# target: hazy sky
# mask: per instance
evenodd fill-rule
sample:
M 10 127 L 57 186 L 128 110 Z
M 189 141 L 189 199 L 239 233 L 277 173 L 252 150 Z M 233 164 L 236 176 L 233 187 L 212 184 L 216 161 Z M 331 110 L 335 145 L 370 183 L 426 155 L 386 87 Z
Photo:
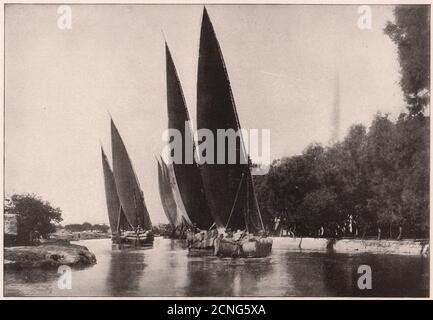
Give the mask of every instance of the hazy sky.
M 5 12 L 6 26 L 6 193 L 27 192 L 36 193 L 63 210 L 64 224 L 87 221 L 94 223 L 108 222 L 105 200 L 100 151 L 101 142 L 111 158 L 108 109 L 123 138 L 140 181 L 153 223 L 166 222 L 158 193 L 156 157 L 164 147 L 161 136 L 167 125 L 165 76 L 164 33 L 170 47 L 183 87 L 191 118 L 195 120 L 196 78 L 200 27 L 203 6 L 196 5 L 72 5 L 72 30 L 60 30 L 57 26 L 57 5 L 8 5 Z M 386 21 L 393 19 L 391 6 L 372 6 L 373 29 L 361 31 L 357 25 L 357 6 L 239 5 L 208 5 L 208 10 L 224 55 L 241 123 L 244 128 L 269 128 L 271 132 L 271 158 L 299 154 L 311 142 L 329 143 L 332 131 L 332 116 L 336 71 L 340 76 L 340 139 L 352 123 L 369 123 L 376 112 L 391 113 L 394 118 L 404 107 L 400 86 L 396 48 L 383 31 Z

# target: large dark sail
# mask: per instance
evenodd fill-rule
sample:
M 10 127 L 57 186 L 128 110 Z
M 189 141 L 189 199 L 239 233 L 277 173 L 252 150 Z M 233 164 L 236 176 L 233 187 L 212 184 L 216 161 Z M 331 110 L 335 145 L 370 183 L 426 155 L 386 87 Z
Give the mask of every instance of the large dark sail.
M 168 220 L 172 227 L 177 227 L 177 212 L 176 205 L 173 194 L 167 174 L 163 168 L 160 162 L 158 160 L 158 176 L 159 188 L 160 196 L 163 208 Z
M 225 140 L 225 164 L 217 164 L 217 129 L 239 131 L 240 126 L 228 76 L 220 47 L 206 9 L 204 9 L 201 29 L 199 54 L 197 87 L 197 123 L 198 129 L 208 129 L 214 134 L 214 145 L 215 155 L 214 164 L 205 163 L 200 167 L 206 196 L 213 217 L 218 227 L 229 227 L 233 229 L 247 229 L 252 232 L 262 229 L 259 209 L 255 200 L 248 158 L 244 151 L 241 138 L 236 141 L 236 164 L 228 164 L 228 157 L 229 143 Z
M 117 193 L 114 176 L 109 164 L 108 159 L 101 145 L 102 162 L 106 200 L 107 207 L 110 227 L 113 234 L 117 232 L 119 218 L 120 206 L 120 202 Z
M 168 128 L 173 129 L 177 129 L 182 135 L 183 148 L 182 153 L 182 163 L 173 163 L 172 165 L 182 201 L 189 218 L 199 229 L 207 229 L 212 225 L 213 221 L 210 211 L 205 198 L 202 181 L 199 169 L 193 155 L 194 152 L 189 152 L 193 147 L 195 151 L 192 131 L 189 122 L 189 117 L 182 89 L 172 57 L 166 43 L 166 64 L 167 94 Z
M 111 121 L 111 134 L 112 144 L 113 166 L 113 170 L 117 191 L 122 208 L 128 221 L 133 228 L 139 227 L 146 229 L 151 229 L 152 226 L 148 212 L 144 202 L 144 198 L 131 162 L 125 146 L 119 133 L 112 119 Z

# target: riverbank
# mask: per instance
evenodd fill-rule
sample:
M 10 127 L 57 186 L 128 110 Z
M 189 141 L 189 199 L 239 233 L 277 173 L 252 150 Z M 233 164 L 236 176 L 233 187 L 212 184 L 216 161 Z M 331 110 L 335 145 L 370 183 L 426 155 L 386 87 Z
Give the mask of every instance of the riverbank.
M 12 269 L 33 268 L 55 268 L 61 265 L 80 267 L 91 265 L 96 263 L 96 256 L 84 246 L 72 244 L 66 241 L 58 241 L 54 242 L 46 243 L 34 246 L 4 247 L 4 267 Z
M 389 254 L 412 255 L 429 255 L 429 244 L 428 240 L 372 240 L 350 239 L 338 239 L 316 238 L 303 238 L 281 237 L 275 237 L 273 240 L 273 247 L 280 249 L 295 249 L 302 250 L 325 251 L 333 251 L 339 253 L 374 253 Z

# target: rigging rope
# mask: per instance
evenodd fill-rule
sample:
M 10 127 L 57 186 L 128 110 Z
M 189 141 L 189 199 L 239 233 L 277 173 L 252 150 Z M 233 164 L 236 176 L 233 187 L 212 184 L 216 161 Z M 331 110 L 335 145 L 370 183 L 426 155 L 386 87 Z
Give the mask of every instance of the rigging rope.
M 233 205 L 227 222 L 225 228 L 227 229 L 229 223 L 231 218 L 234 211 L 235 206 L 239 195 L 243 180 L 244 176 L 244 173 L 242 173 L 241 179 L 237 190 Z

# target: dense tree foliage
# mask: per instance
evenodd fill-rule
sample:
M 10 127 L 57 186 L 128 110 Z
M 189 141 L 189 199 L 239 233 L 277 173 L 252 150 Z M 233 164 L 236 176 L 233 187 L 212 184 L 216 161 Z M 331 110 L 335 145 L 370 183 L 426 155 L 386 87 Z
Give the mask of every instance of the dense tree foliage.
M 267 175 L 254 177 L 260 206 L 270 227 L 274 227 L 273 221 L 277 218 L 281 219 L 281 225 L 301 236 L 318 236 L 320 227 L 324 229 L 324 236 L 374 236 L 381 229 L 382 237 L 397 238 L 402 230 L 404 237 L 426 237 L 428 233 L 429 205 L 429 117 L 402 114 L 397 121 L 392 122 L 387 115 L 377 114 L 368 130 L 362 125 L 353 125 L 344 140 L 329 147 L 312 144 L 300 155 L 284 158 L 273 163 Z
M 62 221 L 61 212 L 59 208 L 52 207 L 50 203 L 33 194 L 15 194 L 5 200 L 5 212 L 18 215 L 18 234 L 16 244 L 29 244 L 33 238 L 40 236 L 44 238 L 47 238 L 49 234 L 55 231 L 55 223 Z
M 429 103 L 430 93 L 430 7 L 427 5 L 402 5 L 396 7 L 394 12 L 395 18 L 395 23 L 389 22 L 385 29 L 385 33 L 390 36 L 393 42 L 397 45 L 401 70 L 401 78 L 400 83 L 411 113 L 416 114 L 421 113 Z
M 106 233 L 109 229 L 109 226 L 105 224 L 93 224 L 86 222 L 85 222 L 81 224 L 71 224 L 65 225 L 65 229 L 68 231 L 73 232 L 94 231 L 98 231 Z

